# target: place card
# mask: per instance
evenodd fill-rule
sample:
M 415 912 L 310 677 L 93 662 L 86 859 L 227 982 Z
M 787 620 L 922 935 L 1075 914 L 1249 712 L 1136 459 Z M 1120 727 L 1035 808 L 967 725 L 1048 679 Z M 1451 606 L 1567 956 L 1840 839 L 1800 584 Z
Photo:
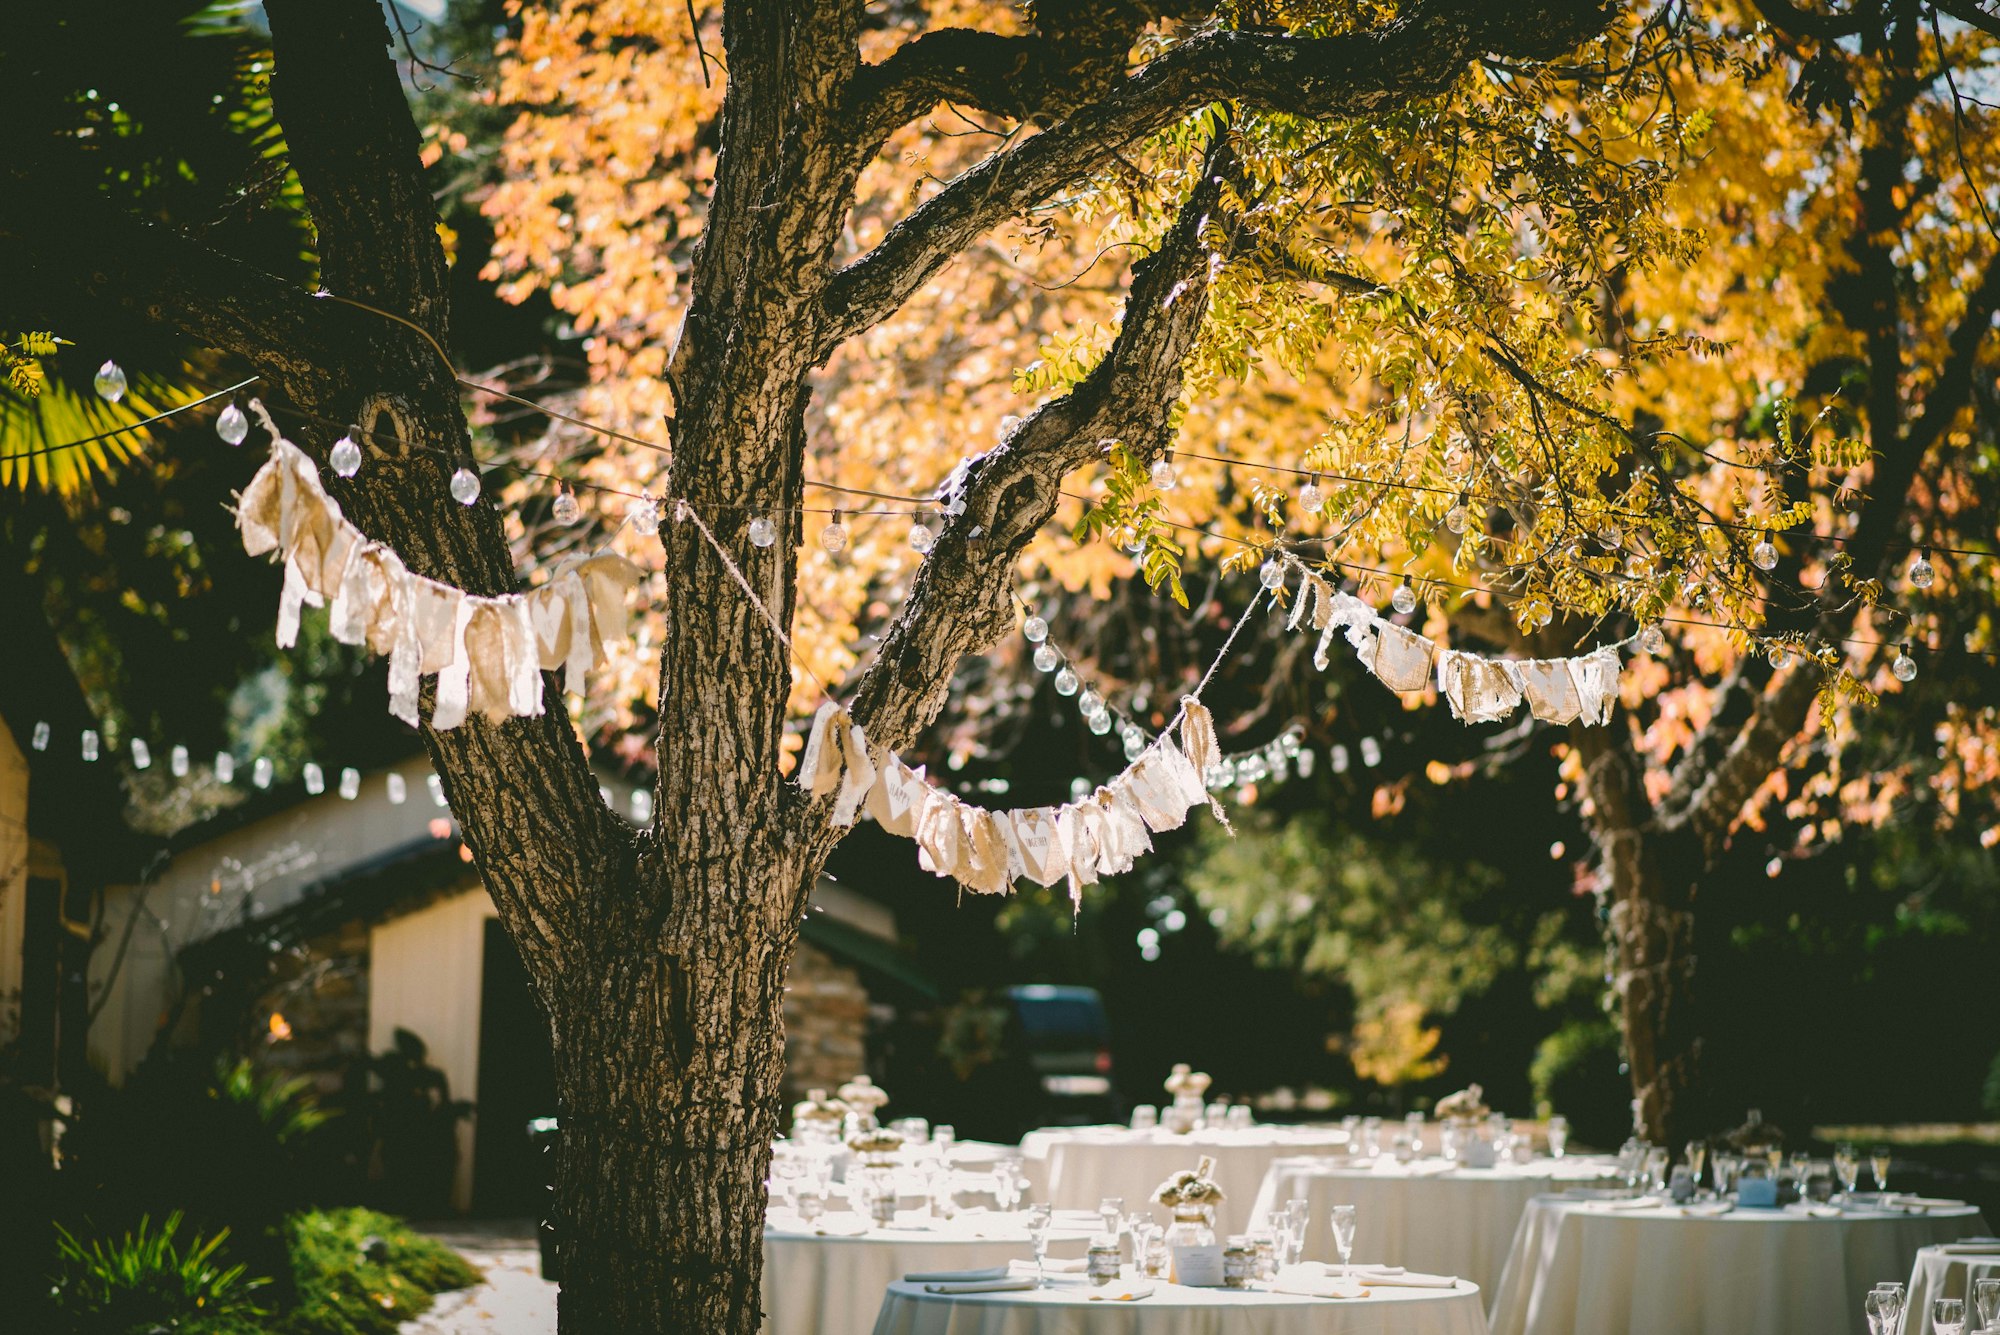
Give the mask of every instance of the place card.
M 1225 1283 L 1223 1247 L 1211 1244 L 1206 1246 L 1178 1245 L 1171 1248 L 1174 1280 L 1178 1284 L 1190 1287 L 1222 1287 Z

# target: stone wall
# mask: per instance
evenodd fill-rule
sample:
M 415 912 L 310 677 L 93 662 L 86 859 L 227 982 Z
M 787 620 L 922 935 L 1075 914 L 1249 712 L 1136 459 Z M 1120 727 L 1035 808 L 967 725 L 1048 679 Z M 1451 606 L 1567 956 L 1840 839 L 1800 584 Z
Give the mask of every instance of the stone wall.
M 799 945 L 787 984 L 784 1011 L 786 1030 L 785 1096 L 787 1103 L 803 1099 L 808 1088 L 834 1089 L 866 1070 L 866 1043 L 870 998 L 858 975 L 813 946 L 803 942 Z

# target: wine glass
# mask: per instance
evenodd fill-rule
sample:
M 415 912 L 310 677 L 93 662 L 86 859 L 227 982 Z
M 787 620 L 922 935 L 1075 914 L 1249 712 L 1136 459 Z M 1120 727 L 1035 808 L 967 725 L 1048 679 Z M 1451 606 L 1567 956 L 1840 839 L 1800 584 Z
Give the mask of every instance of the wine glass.
M 1885 1147 L 1878 1147 L 1871 1152 L 1870 1163 L 1877 1191 L 1887 1191 L 1887 1180 L 1891 1165 L 1891 1152 Z
M 1835 1146 L 1832 1161 L 1833 1170 L 1845 1195 L 1852 1197 L 1858 1189 L 1860 1166 L 1860 1157 L 1855 1147 L 1848 1143 L 1841 1143 Z
M 1930 1313 L 1934 1335 L 1962 1335 L 1965 1323 L 1965 1303 L 1963 1299 L 1939 1297 L 1932 1301 Z
M 1983 1327 L 1990 1327 L 2000 1323 L 2000 1277 L 1976 1279 L 1972 1286 L 1974 1303 Z
M 1700 1190 L 1707 1159 L 1707 1143 L 1697 1140 L 1690 1140 L 1684 1148 L 1685 1160 L 1689 1170 L 1691 1181 L 1696 1191 Z
M 1343 1275 L 1351 1275 L 1351 1257 L 1354 1245 L 1357 1220 L 1355 1205 L 1336 1205 L 1331 1210 L 1331 1223 L 1336 1247 L 1341 1257 Z
M 949 1124 L 936 1124 L 931 1129 L 931 1138 L 942 1154 L 948 1156 L 951 1148 L 955 1142 L 955 1127 Z
M 1864 1304 L 1864 1311 L 1870 1322 L 1871 1330 L 1879 1335 L 1898 1335 L 1905 1299 L 1904 1285 L 1897 1282 L 1884 1282 L 1871 1289 Z
M 1045 1268 L 1051 1233 L 1053 1214 L 1051 1207 L 1046 1204 L 1037 1204 L 1030 1207 L 1027 1218 L 1027 1224 L 1036 1265 L 1036 1288 L 1047 1287 Z
M 1547 1121 L 1547 1140 L 1549 1153 L 1552 1158 L 1559 1160 L 1564 1157 L 1569 1129 L 1566 1117 L 1552 1114 Z
M 1303 1198 L 1291 1198 L 1286 1203 L 1283 1224 L 1287 1264 L 1295 1266 L 1301 1262 L 1305 1238 L 1309 1225 L 1309 1201 Z
M 1101 1198 L 1098 1208 L 1102 1231 L 1116 1236 L 1120 1230 L 1120 1222 L 1124 1213 L 1124 1198 L 1114 1197 Z

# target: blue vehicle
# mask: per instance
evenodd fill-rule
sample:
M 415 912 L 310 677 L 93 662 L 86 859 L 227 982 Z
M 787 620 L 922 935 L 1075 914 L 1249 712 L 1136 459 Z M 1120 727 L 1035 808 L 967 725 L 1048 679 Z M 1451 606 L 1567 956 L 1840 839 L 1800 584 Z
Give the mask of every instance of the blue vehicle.
M 1099 992 L 1088 987 L 1027 984 L 1007 988 L 1011 1014 L 1004 1047 L 1021 1083 L 1033 1091 L 1030 1125 L 1077 1125 L 1118 1120 L 1121 1115 L 1112 1080 L 1113 1067 L 1109 1025 Z

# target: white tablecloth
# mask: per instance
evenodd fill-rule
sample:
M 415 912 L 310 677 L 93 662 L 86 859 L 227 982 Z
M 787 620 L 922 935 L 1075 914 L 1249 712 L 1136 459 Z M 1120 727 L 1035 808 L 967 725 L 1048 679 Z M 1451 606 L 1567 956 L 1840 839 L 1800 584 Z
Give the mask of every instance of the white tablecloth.
M 1545 1196 L 1532 1201 L 1524 1215 L 1490 1313 L 1494 1335 L 1808 1335 L 1866 1334 L 1861 1302 L 1873 1284 L 1906 1274 L 1921 1247 L 1984 1231 L 1983 1219 L 1969 1206 L 1918 1215 L 1854 1212 L 1826 1219 L 1778 1210 L 1738 1210 L 1719 1217 L 1695 1217 L 1670 1206 L 1632 1210 Z
M 1463 1283 L 1454 1291 L 1379 1288 L 1361 1299 L 1321 1299 L 1252 1291 L 1184 1288 L 1156 1281 L 1152 1295 L 1130 1302 L 1091 1301 L 1088 1283 L 1068 1282 L 1040 1291 L 948 1296 L 923 1293 L 921 1285 L 891 1284 L 874 1327 L 874 1335 L 1486 1335 L 1479 1290 Z
M 1279 1157 L 1332 1152 L 1346 1147 L 1346 1134 L 1333 1126 L 1260 1126 L 1241 1131 L 1194 1132 L 1183 1136 L 1159 1130 L 1139 1132 L 1117 1127 L 1064 1128 L 1032 1132 L 1021 1141 L 1025 1172 L 1033 1185 L 1031 1198 L 1062 1208 L 1094 1209 L 1105 1197 L 1122 1197 L 1127 1212 L 1149 1208 L 1153 1191 L 1174 1172 L 1193 1168 L 1203 1154 L 1217 1160 L 1216 1175 L 1226 1197 L 1215 1213 L 1218 1236 L 1241 1232 L 1248 1226 L 1251 1206 L 1269 1165 Z M 1168 1214 L 1159 1208 L 1158 1217 L 1165 1223 Z
M 1301 1159 L 1280 1159 L 1271 1166 L 1253 1208 L 1252 1221 L 1260 1221 L 1295 1197 L 1311 1202 L 1304 1257 L 1314 1260 L 1338 1260 L 1328 1219 L 1333 1205 L 1357 1206 L 1357 1250 L 1386 1263 L 1432 1273 L 1462 1276 L 1490 1293 L 1500 1280 L 1520 1218 L 1533 1198 L 1569 1183 L 1590 1184 L 1610 1178 L 1616 1165 L 1605 1159 L 1539 1159 L 1527 1164 L 1481 1169 L 1453 1167 L 1444 1160 L 1420 1160 L 1406 1166 L 1386 1157 L 1367 1165 L 1342 1166 Z
M 1932 1327 L 1929 1310 L 1931 1300 L 1942 1296 L 1966 1299 L 1967 1332 L 1978 1328 L 1979 1316 L 1972 1300 L 1971 1284 L 1974 1279 L 2000 1279 L 2000 1240 L 1977 1243 L 1967 1242 L 1928 1247 L 1919 1251 L 1908 1281 L 1908 1310 L 1911 1315 L 1905 1322 L 1907 1335 L 1931 1335 Z
M 846 1232 L 861 1225 L 858 1217 L 843 1212 L 826 1215 L 814 1225 L 805 1225 L 792 1216 L 775 1214 L 765 1230 L 763 1296 L 765 1335 L 864 1335 L 873 1328 L 887 1286 L 909 1272 L 982 1268 L 1033 1257 L 1031 1240 L 1016 1215 L 967 1216 L 929 1228 L 874 1229 L 855 1237 Z M 1082 1257 L 1088 1242 L 1088 1229 L 1064 1228 L 1056 1231 L 1050 1250 L 1051 1257 Z M 915 1222 L 907 1213 L 900 1222 Z

